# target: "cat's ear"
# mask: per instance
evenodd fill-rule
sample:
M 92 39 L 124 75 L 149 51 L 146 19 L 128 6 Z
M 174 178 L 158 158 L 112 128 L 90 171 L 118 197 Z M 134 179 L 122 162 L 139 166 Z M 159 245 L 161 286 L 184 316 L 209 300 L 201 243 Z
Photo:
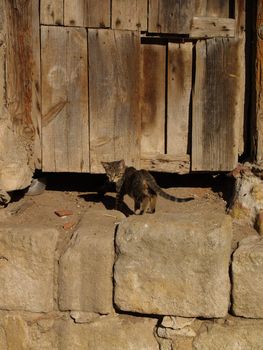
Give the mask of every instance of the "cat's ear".
M 109 169 L 107 168 L 109 167 L 107 162 L 101 162 L 102 165 L 105 170 Z
M 125 167 L 125 161 L 122 159 L 119 161 L 120 167 L 124 169 Z

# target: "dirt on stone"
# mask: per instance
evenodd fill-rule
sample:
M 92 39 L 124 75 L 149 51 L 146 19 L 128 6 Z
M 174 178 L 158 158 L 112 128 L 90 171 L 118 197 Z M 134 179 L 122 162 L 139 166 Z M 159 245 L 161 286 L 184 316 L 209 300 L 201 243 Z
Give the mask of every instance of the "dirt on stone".
M 48 176 L 47 188 L 42 194 L 35 196 L 30 196 L 24 195 L 24 191 L 13 194 L 11 203 L 5 208 L 0 209 L 0 220 L 2 225 L 19 226 L 26 226 L 33 229 L 38 226 L 57 228 L 60 234 L 58 246 L 58 250 L 62 249 L 72 236 L 85 212 L 97 208 L 96 215 L 101 215 L 101 221 L 106 216 L 111 214 L 115 204 L 115 193 L 111 192 L 102 197 L 97 194 L 97 190 L 103 183 L 105 179 L 102 175 L 87 175 L 87 177 L 79 175 L 56 175 L 54 176 Z M 209 208 L 212 212 L 225 212 L 229 195 L 229 185 L 228 180 L 225 176 L 218 181 L 218 178 L 202 176 L 197 177 L 193 176 L 163 175 L 157 174 L 155 177 L 162 188 L 169 193 L 178 197 L 186 197 L 193 196 L 195 200 L 184 203 L 179 203 L 170 201 L 158 196 L 156 211 L 174 213 L 175 216 L 180 216 L 181 213 L 189 212 L 189 220 L 191 220 L 191 213 Z M 235 249 L 240 239 L 252 234 L 257 234 L 256 230 L 248 225 L 241 225 L 234 221 L 233 228 L 233 249 Z M 133 200 L 126 195 L 124 199 L 125 205 L 123 211 L 126 216 L 133 215 Z M 153 214 L 143 214 L 146 215 L 155 215 Z

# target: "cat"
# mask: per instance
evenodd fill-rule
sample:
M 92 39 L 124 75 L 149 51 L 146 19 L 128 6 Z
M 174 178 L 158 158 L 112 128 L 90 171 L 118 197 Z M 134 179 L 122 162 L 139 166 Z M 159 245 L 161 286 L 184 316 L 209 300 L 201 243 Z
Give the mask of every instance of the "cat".
M 127 194 L 134 199 L 134 214 L 155 213 L 156 205 L 157 194 L 168 200 L 179 202 L 186 202 L 194 199 L 193 197 L 179 198 L 173 196 L 163 191 L 157 184 L 153 176 L 147 171 L 143 169 L 141 170 L 137 170 L 133 167 L 126 166 L 124 160 L 118 160 L 120 161 L 106 162 L 101 162 L 101 163 L 105 170 L 109 183 L 116 183 L 116 193 L 117 191 L 115 209 L 119 209 L 120 205 L 123 201 L 123 197 Z

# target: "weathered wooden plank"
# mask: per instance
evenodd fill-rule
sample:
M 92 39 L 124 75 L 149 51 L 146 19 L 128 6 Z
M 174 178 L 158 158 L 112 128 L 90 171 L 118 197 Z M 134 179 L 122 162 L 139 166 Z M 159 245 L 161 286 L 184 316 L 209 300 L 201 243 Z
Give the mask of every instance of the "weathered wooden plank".
M 191 22 L 190 37 L 193 38 L 224 37 L 234 37 L 235 35 L 236 23 L 235 19 L 226 18 L 206 17 L 193 17 Z
M 63 25 L 63 0 L 41 0 L 40 3 L 41 4 L 40 11 L 40 20 L 41 24 L 50 25 Z
M 196 0 L 195 3 L 195 11 L 194 15 L 197 16 L 207 16 L 207 0 Z
M 245 125 L 245 120 L 244 122 L 245 114 L 245 99 L 246 77 L 246 56 L 245 52 L 246 34 L 245 30 L 246 24 L 246 0 L 235 0 L 235 12 L 236 26 L 235 30 L 236 36 L 238 55 L 237 53 L 238 60 L 238 64 L 240 69 L 239 72 L 239 86 L 238 84 L 239 92 L 239 98 L 237 102 L 237 113 L 239 116 L 239 141 L 238 152 L 240 156 L 244 152 L 245 144 L 248 140 L 246 138 L 246 132 L 244 131 Z
M 111 1 L 109 0 L 99 0 L 101 1 L 93 0 L 80 0 L 76 1 L 68 0 L 64 0 L 64 17 L 65 25 L 70 26 L 92 27 L 96 28 L 97 27 L 105 28 L 110 27 L 110 15 L 111 15 L 110 11 Z
M 238 110 L 236 107 L 240 95 L 238 86 L 240 82 L 239 77 L 240 70 L 238 56 L 237 43 L 235 39 L 216 38 L 203 41 L 199 41 L 196 46 L 196 69 L 195 84 L 193 96 L 192 129 L 192 170 L 223 171 L 231 170 L 237 165 L 238 149 L 238 140 L 239 132 L 238 127 L 239 119 Z
M 192 84 L 192 43 L 179 44 L 173 43 L 168 43 L 168 65 L 167 69 L 168 73 L 167 92 L 167 153 L 177 155 L 188 154 L 189 121 L 189 115 Z
M 256 158 L 259 163 L 263 160 L 263 78 L 262 80 L 263 72 L 263 29 L 262 31 L 263 23 L 263 0 L 258 0 L 257 5 L 257 17 L 256 28 L 257 32 L 256 55 L 255 69 L 256 89 L 256 137 L 255 135 L 256 141 Z
M 87 59 L 87 37 L 86 30 L 81 28 L 47 27 L 41 27 L 41 38 L 42 45 L 41 49 L 42 75 L 42 107 L 43 123 L 42 134 L 43 156 L 43 170 L 58 172 L 64 171 L 75 172 L 82 172 L 89 171 L 89 141 L 88 118 L 88 82 Z
M 40 48 L 39 11 L 39 1 L 33 1 L 32 4 L 32 67 L 32 103 L 31 114 L 32 120 L 34 127 L 35 132 L 34 143 L 34 150 L 33 155 L 35 167 L 40 170 L 42 165 L 41 159 L 42 155 L 41 144 L 41 92 L 40 55 Z
M 168 0 L 149 0 L 149 19 L 148 30 L 149 32 L 168 33 L 188 34 L 190 29 L 190 22 L 194 14 L 195 8 L 195 0 L 183 0 L 185 1 L 177 0 L 172 1 Z
M 166 69 L 166 47 L 162 45 L 142 45 L 141 50 L 141 105 L 141 118 L 142 122 L 141 139 L 141 153 L 158 153 L 165 154 L 165 91 Z
M 162 155 L 154 153 L 150 154 L 141 154 L 141 168 L 151 171 L 164 172 L 183 174 L 190 173 L 190 156 L 185 154 L 183 155 L 170 155 L 166 154 Z
M 112 0 L 112 28 L 114 29 L 135 30 L 146 31 L 147 29 L 148 4 L 148 0 Z
M 227 18 L 228 16 L 229 18 L 229 1 L 232 1 L 230 0 L 206 0 L 207 2 L 206 9 L 206 16 L 223 17 Z
M 229 1 L 233 1 L 231 0 L 196 0 L 195 3 L 195 16 L 206 16 L 228 18 L 229 16 Z
M 102 30 L 88 29 L 89 61 L 90 120 L 90 150 L 91 172 L 97 173 L 104 172 L 100 161 L 111 161 L 123 158 L 127 164 L 133 164 L 139 168 L 140 156 L 140 134 L 141 120 L 139 112 L 139 94 L 140 40 L 138 32 L 110 30 Z
M 38 18 L 39 9 L 38 3 L 31 0 L 25 1 L 19 0 L 14 3 L 6 0 L 4 2 L 6 25 L 6 40 L 7 44 L 6 51 L 5 79 L 6 83 L 5 90 L 6 106 L 11 121 L 12 127 L 17 135 L 23 140 L 23 143 L 28 151 L 28 162 L 33 169 L 37 162 L 36 159 L 40 158 L 39 139 L 39 102 L 38 97 L 39 78 L 38 74 L 39 64 L 39 56 L 37 52 L 39 46 L 38 27 L 39 29 Z

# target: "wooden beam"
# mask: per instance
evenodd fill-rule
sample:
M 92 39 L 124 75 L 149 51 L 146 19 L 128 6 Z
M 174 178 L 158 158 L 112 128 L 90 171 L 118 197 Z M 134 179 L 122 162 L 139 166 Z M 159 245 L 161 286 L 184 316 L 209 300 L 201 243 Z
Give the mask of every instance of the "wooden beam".
M 23 140 L 25 146 L 28 151 L 30 167 L 40 167 L 40 104 L 39 100 L 40 96 L 40 71 L 39 67 L 40 63 L 39 50 L 40 45 L 39 30 L 39 6 L 38 2 L 31 0 L 26 1 L 18 0 L 15 2 L 5 0 L 4 3 L 6 18 L 6 26 L 7 30 L 6 37 L 7 44 L 6 49 L 6 54 L 5 77 L 7 83 L 5 87 L 6 107 L 10 117 L 13 129 Z
M 193 17 L 191 22 L 190 35 L 191 38 L 198 38 L 221 37 L 235 37 L 236 21 L 233 19 L 227 18 L 205 17 Z
M 263 161 L 263 78 L 262 80 L 263 74 L 263 0 L 257 0 L 257 13 L 256 30 L 257 34 L 256 49 L 256 105 L 256 159 L 259 163 Z
M 186 174 L 190 172 L 190 156 L 185 154 L 181 155 L 176 154 L 176 155 L 169 154 L 162 155 L 154 153 L 150 154 L 141 154 L 141 168 L 151 171 L 164 172 L 183 174 Z

